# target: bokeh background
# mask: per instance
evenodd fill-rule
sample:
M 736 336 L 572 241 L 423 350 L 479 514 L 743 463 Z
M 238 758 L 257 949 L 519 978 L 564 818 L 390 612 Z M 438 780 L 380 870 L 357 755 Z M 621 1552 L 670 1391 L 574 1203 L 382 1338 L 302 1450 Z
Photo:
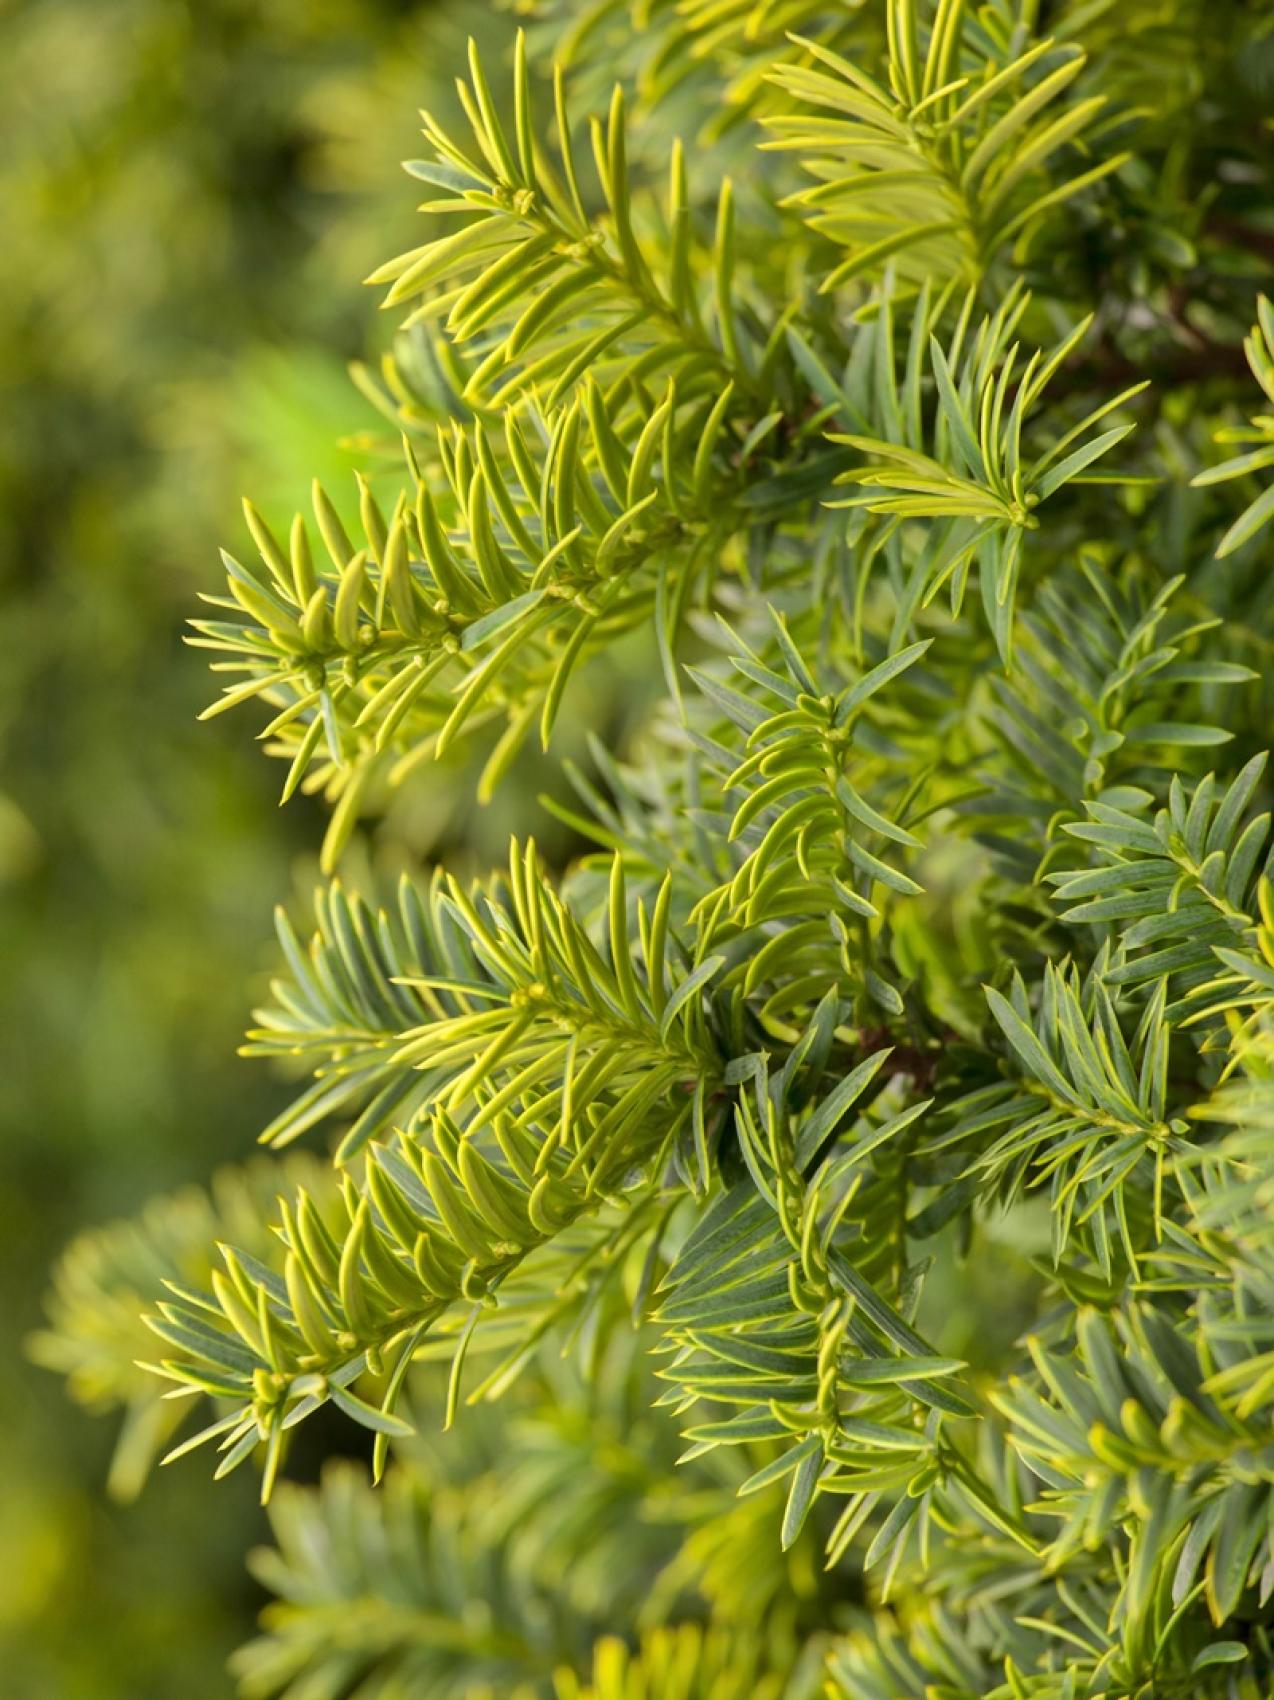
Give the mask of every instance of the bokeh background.
M 245 718 L 196 723 L 210 680 L 180 634 L 201 590 L 216 586 L 218 544 L 240 544 L 239 493 L 284 514 L 305 501 L 312 476 L 353 491 L 343 437 L 371 423 L 345 367 L 383 346 L 389 332 L 360 278 L 413 238 L 413 188 L 396 163 L 416 150 L 417 107 L 443 102 L 467 32 L 498 36 L 510 20 L 480 0 L 29 0 L 0 8 L 0 198 L 6 221 L 0 256 L 0 1004 L 3 1182 L 0 1186 L 0 1693 L 18 1700 L 197 1700 L 232 1693 L 223 1661 L 250 1630 L 259 1601 L 241 1557 L 265 1529 L 247 1472 L 213 1491 L 199 1459 L 157 1475 L 136 1505 L 114 1506 L 102 1491 L 117 1425 L 75 1408 L 56 1379 L 26 1358 L 50 1264 L 78 1227 L 135 1211 L 147 1198 L 245 1154 L 284 1090 L 233 1052 L 269 962 L 270 905 L 311 883 L 321 822 L 304 798 L 277 809 L 278 774 L 258 756 Z

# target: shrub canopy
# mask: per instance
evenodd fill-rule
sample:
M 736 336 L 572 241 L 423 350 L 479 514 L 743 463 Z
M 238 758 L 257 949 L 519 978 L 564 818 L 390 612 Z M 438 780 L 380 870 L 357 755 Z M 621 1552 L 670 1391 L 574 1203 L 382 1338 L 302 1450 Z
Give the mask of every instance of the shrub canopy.
M 62 1266 L 45 1351 L 95 1397 L 130 1402 L 149 1450 L 203 1403 L 175 1451 L 215 1444 L 222 1473 L 255 1458 L 269 1496 L 298 1427 L 327 1406 L 369 1429 L 375 1492 L 351 1464 L 275 1495 L 276 1549 L 257 1561 L 277 1600 L 238 1666 L 249 1696 L 556 1695 L 561 1699 L 1061 1700 L 1269 1693 L 1274 1280 L 1272 1224 L 1274 929 L 1266 760 L 1272 622 L 1261 585 L 1274 501 L 1274 311 L 1259 293 L 1270 255 L 1274 17 L 1265 6 L 1140 0 L 632 5 L 547 6 L 498 73 L 471 51 L 457 128 L 425 117 L 424 242 L 372 274 L 404 325 L 392 359 L 355 376 L 384 419 L 356 496 L 315 488 L 312 517 L 246 515 L 249 538 L 194 631 L 224 683 L 213 712 L 248 703 L 284 781 L 331 806 L 313 918 L 279 920 L 280 969 L 247 1043 L 304 1078 L 264 1142 L 329 1141 L 333 1160 L 230 1180 L 206 1209 L 158 1207 L 146 1230 L 156 1296 L 141 1379 L 132 1318 L 109 1310 L 135 1241 L 95 1238 Z M 382 908 L 353 850 L 397 793 L 429 799 L 447 770 L 490 799 L 540 745 L 551 777 L 497 873 L 452 863 L 405 876 Z M 546 819 L 578 851 L 563 867 L 536 850 Z

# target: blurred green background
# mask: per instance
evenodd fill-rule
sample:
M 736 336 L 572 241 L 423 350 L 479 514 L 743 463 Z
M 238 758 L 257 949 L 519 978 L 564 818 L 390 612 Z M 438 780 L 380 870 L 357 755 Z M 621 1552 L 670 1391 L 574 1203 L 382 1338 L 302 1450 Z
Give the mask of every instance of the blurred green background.
M 250 1629 L 258 1601 L 241 1556 L 264 1530 L 247 1473 L 213 1492 L 199 1459 L 156 1476 L 137 1506 L 111 1506 L 102 1489 L 116 1427 L 72 1407 L 58 1381 L 23 1357 L 52 1259 L 78 1226 L 136 1210 L 149 1196 L 245 1154 L 283 1090 L 233 1052 L 269 958 L 269 908 L 310 876 L 321 825 L 310 803 L 276 809 L 278 775 L 259 757 L 242 716 L 196 724 L 211 681 L 180 635 L 199 589 L 215 585 L 217 544 L 239 544 L 238 494 L 280 513 L 305 502 L 311 477 L 350 484 L 340 437 L 371 422 L 345 370 L 387 334 L 359 278 L 413 238 L 413 189 L 396 162 L 415 151 L 417 107 L 437 99 L 463 54 L 464 34 L 504 28 L 487 6 L 434 0 L 34 0 L 0 9 L 0 91 L 6 130 L 0 173 L 6 228 L 0 248 L 0 612 L 0 904 L 3 910 L 0 1244 L 5 1381 L 0 1426 L 0 1692 L 17 1700 L 199 1700 L 232 1692 L 223 1660 Z

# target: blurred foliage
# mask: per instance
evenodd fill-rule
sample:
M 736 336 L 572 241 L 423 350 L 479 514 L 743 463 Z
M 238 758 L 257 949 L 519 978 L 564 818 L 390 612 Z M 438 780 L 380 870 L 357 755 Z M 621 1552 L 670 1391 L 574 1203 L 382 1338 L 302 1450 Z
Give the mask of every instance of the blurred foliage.
M 153 1189 L 204 1175 L 272 1105 L 268 1081 L 231 1061 L 251 981 L 262 964 L 261 917 L 285 890 L 291 854 L 314 837 L 302 805 L 278 815 L 269 777 L 240 737 L 194 722 L 206 688 L 179 635 L 241 487 L 269 506 L 295 503 L 314 474 L 353 485 L 340 437 L 367 419 L 343 366 L 379 330 L 372 301 L 355 280 L 411 228 L 413 195 L 395 163 L 411 147 L 415 112 L 464 35 L 444 4 L 401 0 L 33 0 L 0 16 L 0 92 L 6 117 L 0 176 L 7 230 L 0 256 L 0 572 L 6 663 L 0 677 L 0 896 L 6 959 L 0 1020 L 10 1037 L 0 1088 L 7 1176 L 0 1201 L 3 1354 L 19 1364 L 0 1431 L 0 1551 L 8 1579 L 0 1609 L 5 1693 L 61 1700 L 197 1700 L 229 1691 L 223 1660 L 250 1627 L 255 1601 L 240 1556 L 259 1525 L 249 1489 L 198 1507 L 200 1482 L 169 1472 L 127 1513 L 102 1502 L 111 1435 L 70 1407 L 53 1381 L 20 1358 L 52 1256 L 77 1225 L 134 1209 Z

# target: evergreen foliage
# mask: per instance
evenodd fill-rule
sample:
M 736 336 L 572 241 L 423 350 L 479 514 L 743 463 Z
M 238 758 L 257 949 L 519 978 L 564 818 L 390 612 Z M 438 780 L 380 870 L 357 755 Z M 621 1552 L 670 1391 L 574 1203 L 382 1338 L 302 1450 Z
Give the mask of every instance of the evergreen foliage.
M 159 1205 L 140 1230 L 70 1252 L 40 1354 L 157 1438 L 199 1405 L 175 1452 L 215 1445 L 219 1474 L 256 1459 L 277 1534 L 256 1570 L 277 1598 L 237 1666 L 247 1696 L 795 1700 L 1115 1700 L 1182 1695 L 1258 1700 L 1274 1683 L 1272 1532 L 1274 907 L 1265 755 L 1271 622 L 1263 589 L 1271 495 L 1274 323 L 1268 301 L 1274 17 L 1264 6 L 1174 0 L 550 5 L 546 7 L 513 54 L 507 93 L 471 51 L 457 130 L 425 117 L 426 241 L 372 274 L 405 324 L 394 357 L 358 378 L 392 432 L 369 450 L 353 533 L 325 490 L 286 528 L 247 506 L 248 537 L 194 633 L 225 682 L 213 712 L 250 702 L 286 778 L 332 805 L 312 923 L 279 918 L 281 965 L 247 1044 L 303 1078 L 264 1142 L 331 1137 L 332 1163 L 248 1178 L 219 1206 Z M 434 759 L 472 745 L 488 798 L 536 738 L 551 756 L 590 675 L 629 665 L 658 681 L 660 699 L 622 750 L 597 735 L 543 802 L 580 843 L 568 867 L 547 866 L 527 825 L 500 871 L 408 871 L 391 903 L 336 877 L 355 832 L 398 786 L 429 792 Z M 367 1429 L 375 1488 L 344 1463 L 313 1488 L 279 1485 L 292 1436 L 325 1406 Z M 138 1261 L 155 1284 L 147 1361 L 166 1400 L 139 1392 L 118 1296 Z

